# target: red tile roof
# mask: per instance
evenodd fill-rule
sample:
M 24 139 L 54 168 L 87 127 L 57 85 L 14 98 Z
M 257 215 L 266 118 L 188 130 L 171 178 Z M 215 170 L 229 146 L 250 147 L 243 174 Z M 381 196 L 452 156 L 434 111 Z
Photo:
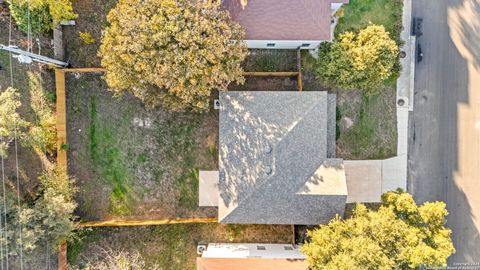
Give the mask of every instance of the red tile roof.
M 233 20 L 237 21 L 244 29 L 246 33 L 245 40 L 330 40 L 331 7 L 331 3 L 345 2 L 342 0 L 248 0 L 248 4 L 243 8 L 239 0 L 223 0 L 222 5 L 225 9 L 229 11 Z

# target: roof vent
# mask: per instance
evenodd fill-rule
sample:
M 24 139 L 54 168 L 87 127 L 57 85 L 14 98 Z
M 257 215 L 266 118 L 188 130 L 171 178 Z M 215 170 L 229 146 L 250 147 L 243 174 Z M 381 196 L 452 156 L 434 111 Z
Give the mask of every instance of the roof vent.
M 264 149 L 264 151 L 266 154 L 270 154 L 272 151 L 272 147 L 268 144 L 267 144 Z
M 265 169 L 265 174 L 267 175 L 271 175 L 272 171 L 272 170 L 271 166 L 266 166 Z
M 206 243 L 202 242 L 199 242 L 197 245 L 197 253 L 198 255 L 202 255 L 204 251 L 208 250 L 207 249 L 207 247 Z

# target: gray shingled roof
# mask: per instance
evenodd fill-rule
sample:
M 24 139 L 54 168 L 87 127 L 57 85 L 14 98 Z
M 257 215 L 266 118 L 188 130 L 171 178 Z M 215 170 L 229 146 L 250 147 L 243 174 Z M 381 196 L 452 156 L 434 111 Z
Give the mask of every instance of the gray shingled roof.
M 333 153 L 335 125 L 335 108 L 330 108 L 329 104 L 334 106 L 332 96 L 328 97 L 327 92 L 275 92 L 256 91 L 252 92 L 220 92 L 220 125 L 219 138 L 220 142 L 219 219 L 221 223 L 274 224 L 315 224 L 326 223 L 337 214 L 343 215 L 347 192 L 342 159 L 328 159 Z

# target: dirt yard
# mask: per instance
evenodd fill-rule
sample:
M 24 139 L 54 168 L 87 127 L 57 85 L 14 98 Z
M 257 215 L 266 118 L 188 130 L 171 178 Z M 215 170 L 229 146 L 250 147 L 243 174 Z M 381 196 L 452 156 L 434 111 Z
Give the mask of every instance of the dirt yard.
M 86 220 L 105 219 L 114 216 L 134 216 L 138 218 L 187 217 L 197 217 L 216 216 L 216 211 L 212 209 L 198 208 L 198 170 L 218 170 L 218 111 L 212 110 L 206 114 L 170 113 L 158 108 L 145 108 L 139 100 L 128 94 L 119 98 L 114 98 L 99 75 L 84 75 L 70 75 L 67 79 L 67 96 L 69 171 L 76 178 L 80 191 L 78 196 L 80 216 Z
M 182 224 L 178 225 L 170 225 L 145 227 L 99 228 L 92 231 L 86 232 L 82 240 L 68 244 L 69 262 L 82 266 L 87 262 L 101 259 L 101 250 L 116 250 L 130 252 L 138 251 L 145 260 L 148 265 L 158 265 L 160 269 L 183 270 L 195 269 L 196 247 L 199 242 L 212 243 L 216 242 L 255 243 L 293 243 L 293 231 L 291 226 L 247 225 L 194 224 Z

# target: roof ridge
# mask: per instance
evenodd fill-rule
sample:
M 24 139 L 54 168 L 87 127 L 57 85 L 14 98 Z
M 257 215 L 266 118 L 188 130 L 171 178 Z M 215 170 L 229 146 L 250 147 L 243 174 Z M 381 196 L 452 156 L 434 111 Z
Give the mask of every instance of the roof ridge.
M 240 201 L 238 201 L 237 206 L 229 211 L 223 215 L 223 217 L 220 222 L 229 216 L 233 212 L 237 209 L 237 207 L 248 202 L 251 197 L 261 191 L 264 186 L 269 182 L 268 179 L 273 177 L 275 174 L 276 155 L 272 153 L 273 160 L 272 163 L 272 169 L 275 172 L 267 177 L 261 177 L 266 180 L 260 182 L 255 188 L 254 191 L 251 192 Z M 281 143 L 288 134 L 296 127 L 306 119 L 305 116 L 306 116 L 319 105 L 318 102 L 313 102 L 311 106 L 302 113 L 300 117 L 300 121 L 298 121 L 283 135 L 281 140 L 280 140 L 271 148 L 274 153 L 277 151 L 277 145 Z M 329 92 L 323 91 L 318 91 L 327 98 Z M 321 165 L 326 161 L 323 159 Z M 324 120 L 328 119 L 328 109 L 327 112 L 327 118 Z

